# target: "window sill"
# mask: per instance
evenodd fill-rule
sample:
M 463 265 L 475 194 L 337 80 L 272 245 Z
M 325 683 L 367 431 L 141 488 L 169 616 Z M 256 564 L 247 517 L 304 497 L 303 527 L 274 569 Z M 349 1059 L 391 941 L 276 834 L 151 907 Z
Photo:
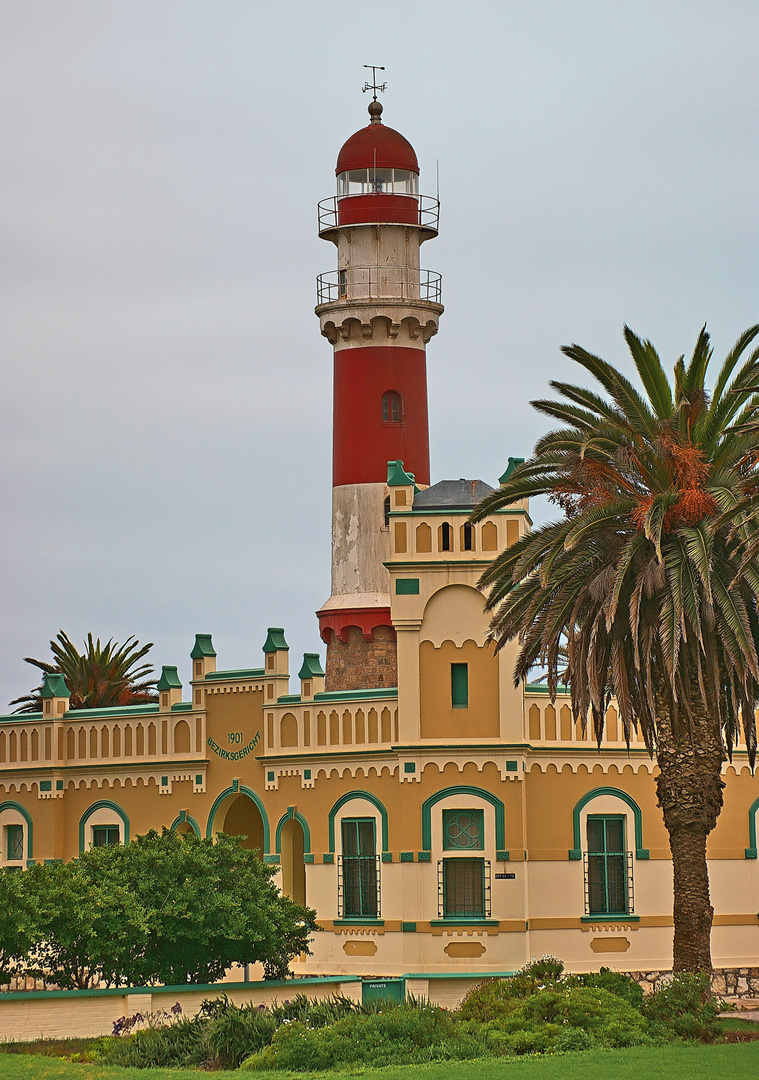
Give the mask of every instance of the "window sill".
M 373 926 L 384 926 L 384 919 L 376 918 L 375 917 L 345 917 L 333 920 L 333 926 L 339 926 L 343 925 L 352 926 L 362 925 Z
M 581 922 L 640 922 L 640 916 L 635 915 L 617 914 L 595 915 L 585 915 L 581 917 Z
M 499 920 L 477 916 L 459 916 L 434 920 L 430 920 L 430 926 L 499 926 Z

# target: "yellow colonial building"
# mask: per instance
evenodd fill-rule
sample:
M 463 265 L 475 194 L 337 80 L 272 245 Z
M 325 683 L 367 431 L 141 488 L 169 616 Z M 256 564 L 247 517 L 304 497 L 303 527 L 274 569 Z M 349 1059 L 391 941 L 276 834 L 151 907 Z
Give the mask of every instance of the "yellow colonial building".
M 194 678 L 185 690 L 173 665 L 162 668 L 157 705 L 72 711 L 62 676 L 46 676 L 41 713 L 0 717 L 0 860 L 5 866 L 72 858 L 92 844 L 124 843 L 151 828 L 239 835 L 277 870 L 283 890 L 319 912 L 312 956 L 293 963 L 295 973 L 391 975 L 511 971 L 536 954 L 554 953 L 578 971 L 608 965 L 633 971 L 664 970 L 672 964 L 672 871 L 667 837 L 656 801 L 653 764 L 640 741 L 627 748 L 613 706 L 607 716 L 607 739 L 601 751 L 572 719 L 568 696 L 551 702 L 542 685 L 513 688 L 514 648 L 493 654 L 478 579 L 491 558 L 530 528 L 529 506 L 512 507 L 471 526 L 468 515 L 490 488 L 482 482 L 458 479 L 429 484 L 425 352 L 442 312 L 439 275 L 420 268 L 419 246 L 437 235 L 437 202 L 419 194 L 416 156 L 408 141 L 381 122 L 381 105 L 373 101 L 370 124 L 346 141 L 338 159 L 336 196 L 320 204 L 320 233 L 337 248 L 338 269 L 320 276 L 317 311 L 323 333 L 335 350 L 332 594 L 318 613 L 320 639 L 327 645 L 325 670 L 317 652 L 307 654 L 292 676 L 285 632 L 270 627 L 256 668 L 224 671 L 208 633 L 187 636 Z M 759 866 L 756 835 L 759 786 L 740 745 L 725 770 L 725 806 L 708 846 L 715 919 L 712 943 L 715 968 L 759 966 Z

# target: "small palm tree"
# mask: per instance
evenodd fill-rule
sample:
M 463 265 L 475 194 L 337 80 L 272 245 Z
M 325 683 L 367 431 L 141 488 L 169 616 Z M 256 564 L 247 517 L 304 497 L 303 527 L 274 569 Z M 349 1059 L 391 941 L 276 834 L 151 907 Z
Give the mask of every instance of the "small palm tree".
M 141 647 L 135 637 L 130 637 L 121 645 L 110 640 L 102 647 L 99 637 L 95 643 L 90 632 L 85 643 L 85 652 L 81 654 L 64 632 L 60 631 L 55 640 L 50 642 L 54 663 L 26 657 L 25 661 L 47 673 L 61 673 L 71 693 L 70 709 L 99 708 L 150 703 L 158 700 L 154 690 L 157 680 L 147 678 L 155 670 L 149 662 L 135 667 L 153 646 L 152 642 Z M 41 685 L 28 694 L 13 700 L 10 704 L 20 706 L 13 711 L 20 714 L 38 711 L 42 709 Z
M 564 511 L 562 518 L 525 536 L 499 556 L 481 578 L 492 614 L 491 635 L 499 648 L 515 637 L 521 643 L 514 676 L 518 684 L 535 664 L 546 668 L 552 698 L 560 682 L 569 686 L 575 721 L 590 720 L 600 746 L 608 703 L 615 696 L 627 741 L 638 728 L 658 764 L 657 793 L 670 841 L 674 882 L 674 968 L 687 971 L 710 970 L 711 908 L 705 844 L 722 808 L 721 767 L 742 735 L 752 769 L 756 750 L 755 707 L 759 698 L 759 532 L 754 521 L 759 503 L 759 444 L 751 423 L 759 408 L 759 348 L 741 360 L 759 330 L 755 325 L 742 335 L 722 365 L 710 394 L 705 383 L 712 350 L 704 327 L 688 364 L 679 358 L 670 384 L 655 348 L 625 327 L 625 337 L 645 391 L 642 395 L 618 370 L 575 344 L 562 350 L 600 383 L 601 393 L 563 382 L 551 382 L 560 399 L 535 401 L 533 406 L 562 424 L 538 441 L 533 455 L 475 510 L 473 521 L 527 497 L 545 494 Z

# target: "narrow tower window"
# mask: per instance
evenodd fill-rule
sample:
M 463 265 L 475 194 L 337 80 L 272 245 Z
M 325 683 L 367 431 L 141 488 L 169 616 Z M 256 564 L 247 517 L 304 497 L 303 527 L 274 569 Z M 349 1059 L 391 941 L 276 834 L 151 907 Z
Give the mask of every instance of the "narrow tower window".
M 397 423 L 403 422 L 403 405 L 401 395 L 395 391 L 386 391 L 382 398 L 382 422 Z
M 391 508 L 391 501 L 389 495 L 385 497 L 384 504 L 384 527 L 389 529 L 389 519 Z
M 473 527 L 471 523 L 467 522 L 462 527 L 462 534 L 461 538 L 462 542 L 462 550 L 466 551 L 470 551 L 474 550 L 474 542 Z
M 453 551 L 453 530 L 449 522 L 444 522 L 439 529 L 439 549 L 442 551 Z
M 452 708 L 468 708 L 468 665 L 465 663 L 451 663 L 451 700 Z

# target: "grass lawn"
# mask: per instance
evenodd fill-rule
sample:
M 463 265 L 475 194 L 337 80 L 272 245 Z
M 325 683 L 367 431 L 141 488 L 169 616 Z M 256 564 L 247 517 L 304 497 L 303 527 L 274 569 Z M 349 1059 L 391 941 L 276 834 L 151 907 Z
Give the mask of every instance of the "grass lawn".
M 437 1064 L 426 1066 L 392 1066 L 381 1070 L 350 1069 L 340 1073 L 289 1073 L 217 1072 L 212 1074 L 186 1069 L 127 1069 L 110 1066 L 84 1065 L 38 1056 L 0 1054 L 0 1080 L 106 1080 L 200 1080 L 201 1076 L 238 1077 L 270 1076 L 274 1080 L 329 1080 L 336 1077 L 357 1076 L 373 1077 L 377 1080 L 480 1080 L 485 1074 L 489 1080 L 644 1080 L 735 1080 L 736 1076 L 759 1076 L 759 1042 L 734 1045 L 641 1047 L 612 1051 L 592 1051 L 565 1055 Z

